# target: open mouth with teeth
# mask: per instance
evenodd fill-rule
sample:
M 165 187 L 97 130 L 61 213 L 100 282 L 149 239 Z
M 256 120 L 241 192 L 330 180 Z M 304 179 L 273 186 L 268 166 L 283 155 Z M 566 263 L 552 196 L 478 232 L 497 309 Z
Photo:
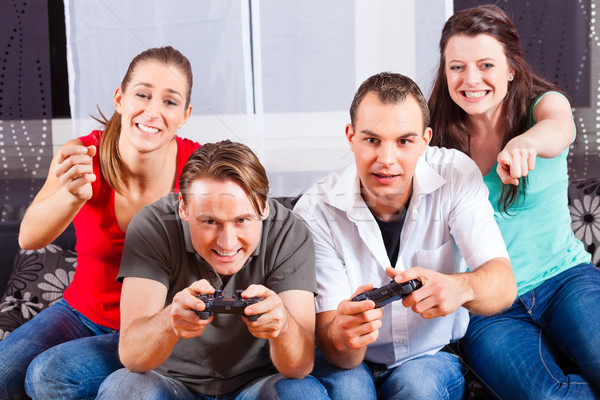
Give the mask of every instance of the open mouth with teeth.
M 142 124 L 140 123 L 136 123 L 136 127 L 142 131 L 149 134 L 155 134 L 159 132 L 160 130 L 160 129 Z
M 482 90 L 478 91 L 461 91 L 462 95 L 467 98 L 470 99 L 477 99 L 482 97 L 486 95 L 489 91 L 487 90 Z
M 223 257 L 232 257 L 236 255 L 239 251 L 239 250 L 232 251 L 228 252 L 221 252 L 217 250 L 213 249 L 213 250 L 218 256 Z

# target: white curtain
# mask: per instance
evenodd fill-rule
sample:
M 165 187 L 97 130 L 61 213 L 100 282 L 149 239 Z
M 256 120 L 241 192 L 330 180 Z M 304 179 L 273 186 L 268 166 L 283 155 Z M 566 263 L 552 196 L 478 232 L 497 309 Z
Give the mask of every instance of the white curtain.
M 112 96 L 133 57 L 146 48 L 167 45 L 175 47 L 190 59 L 194 74 L 192 118 L 179 133 L 203 143 L 227 138 L 245 143 L 254 149 L 269 172 L 273 195 L 292 195 L 300 193 L 317 177 L 352 162 L 343 135 L 350 104 L 357 86 L 370 75 L 384 70 L 403 73 L 413 78 L 428 93 L 437 65 L 437 43 L 443 23 L 452 10 L 450 0 L 302 0 L 172 0 L 168 2 L 155 0 L 65 0 L 71 111 L 74 137 L 84 134 L 98 126 L 89 116 L 98 115 L 97 104 L 105 115 L 113 112 Z

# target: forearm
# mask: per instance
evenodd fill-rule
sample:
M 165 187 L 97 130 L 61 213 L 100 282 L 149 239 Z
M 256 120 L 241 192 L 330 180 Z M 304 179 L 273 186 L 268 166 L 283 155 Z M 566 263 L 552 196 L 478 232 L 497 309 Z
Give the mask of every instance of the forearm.
M 544 120 L 537 123 L 531 128 L 517 138 L 527 143 L 536 150 L 538 157 L 545 158 L 554 158 L 561 154 L 562 151 L 569 146 L 573 139 L 574 135 L 574 128 L 571 123 L 572 128 L 566 127 L 554 120 Z
M 271 359 L 273 363 L 280 373 L 289 378 L 303 378 L 310 373 L 313 367 L 314 359 L 314 334 L 301 327 L 288 311 L 287 316 L 286 326 L 276 338 L 269 339 Z
M 119 355 L 121 361 L 128 371 L 137 372 L 146 372 L 157 367 L 165 361 L 170 355 L 179 338 L 175 334 L 172 327 L 170 317 L 170 305 L 151 317 L 142 317 L 133 322 L 127 329 L 122 331 L 120 335 L 119 348 Z
M 343 369 L 351 369 L 361 364 L 365 356 L 367 347 L 366 346 L 355 349 L 353 349 L 345 345 L 342 341 L 337 339 L 333 332 L 334 319 L 328 323 L 317 328 L 317 344 L 321 352 L 325 357 L 329 363 Z
M 517 292 L 517 288 L 510 264 L 506 258 L 495 258 L 483 264 L 473 271 L 461 274 L 456 274 L 452 276 L 459 280 L 462 288 L 462 292 L 466 297 L 467 300 L 462 305 L 475 314 L 484 315 L 491 315 L 509 307 L 514 302 Z
M 571 107 L 567 99 L 563 96 L 557 93 L 546 93 L 539 101 L 534 110 L 534 118 L 536 122 L 530 129 L 508 142 L 506 148 L 517 147 L 527 148 L 528 145 L 535 150 L 538 156 L 544 158 L 553 158 L 557 156 L 566 148 L 570 145 L 574 138 L 575 132 L 575 126 L 573 121 Z
M 44 199 L 36 199 L 27 210 L 20 225 L 19 240 L 20 247 L 27 250 L 32 249 L 39 249 L 49 244 L 61 234 L 67 227 L 85 203 L 85 201 L 78 200 L 62 187 L 56 192 Z

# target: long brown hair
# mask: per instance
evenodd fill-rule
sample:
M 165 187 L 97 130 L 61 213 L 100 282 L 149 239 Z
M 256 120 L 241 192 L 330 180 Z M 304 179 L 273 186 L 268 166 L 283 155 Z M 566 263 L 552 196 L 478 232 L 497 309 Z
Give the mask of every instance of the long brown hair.
M 200 178 L 208 178 L 222 181 L 231 180 L 239 184 L 248 196 L 257 215 L 262 217 L 267 203 L 269 188 L 268 178 L 265 169 L 251 149 L 240 143 L 225 140 L 217 143 L 207 143 L 193 152 L 188 159 L 182 171 L 179 182 L 180 191 L 184 204 L 188 199 L 189 189 L 194 181 Z
M 458 12 L 448 19 L 443 29 L 439 45 L 440 53 L 440 61 L 437 75 L 428 104 L 432 115 L 431 126 L 433 130 L 432 145 L 457 149 L 471 156 L 470 141 L 471 134 L 467 123 L 468 115 L 450 98 L 445 70 L 445 49 L 450 38 L 455 35 L 463 35 L 471 37 L 481 34 L 489 35 L 502 44 L 509 67 L 514 70 L 514 79 L 508 86 L 508 91 L 503 101 L 503 123 L 506 128 L 502 142 L 502 148 L 513 138 L 523 133 L 527 127 L 529 109 L 534 100 L 546 91 L 557 90 L 555 86 L 534 74 L 522 55 L 520 40 L 515 25 L 503 10 L 493 5 L 482 5 Z M 516 202 L 519 196 L 525 194 L 526 186 L 526 179 L 521 178 L 519 186 L 504 184 L 498 206 L 504 213 Z
M 126 184 L 126 178 L 121 167 L 121 158 L 118 146 L 119 142 L 121 127 L 121 114 L 115 111 L 109 120 L 107 119 L 99 109 L 100 118 L 92 117 L 104 125 L 104 128 L 99 150 L 99 155 L 100 165 L 103 176 L 109 185 L 119 194 L 123 194 L 123 188 Z M 185 109 L 187 109 L 190 103 L 193 80 L 192 70 L 190 62 L 182 53 L 170 46 L 147 49 L 139 54 L 130 62 L 129 66 L 120 86 L 122 91 L 126 91 L 136 67 L 141 63 L 146 62 L 159 62 L 176 68 L 182 73 L 186 80 L 187 87 Z

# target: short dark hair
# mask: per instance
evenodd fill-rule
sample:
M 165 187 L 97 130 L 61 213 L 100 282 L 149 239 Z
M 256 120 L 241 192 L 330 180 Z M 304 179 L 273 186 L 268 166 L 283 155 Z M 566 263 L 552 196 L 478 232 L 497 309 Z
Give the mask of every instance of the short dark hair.
M 356 112 L 361 102 L 367 93 L 372 92 L 376 93 L 380 101 L 387 104 L 395 104 L 403 102 L 410 94 L 416 100 L 422 112 L 424 130 L 430 124 L 430 115 L 428 106 L 422 92 L 416 83 L 410 78 L 397 73 L 387 72 L 383 72 L 370 77 L 361 84 L 355 95 L 350 108 L 350 116 L 352 125 L 355 126 Z
M 267 203 L 269 188 L 268 178 L 265 169 L 250 148 L 243 144 L 227 140 L 214 143 L 207 143 L 193 152 L 183 168 L 179 182 L 180 192 L 185 205 L 190 187 L 195 180 L 202 178 L 206 178 L 224 181 L 230 180 L 239 184 L 248 196 L 257 215 L 262 216 Z

